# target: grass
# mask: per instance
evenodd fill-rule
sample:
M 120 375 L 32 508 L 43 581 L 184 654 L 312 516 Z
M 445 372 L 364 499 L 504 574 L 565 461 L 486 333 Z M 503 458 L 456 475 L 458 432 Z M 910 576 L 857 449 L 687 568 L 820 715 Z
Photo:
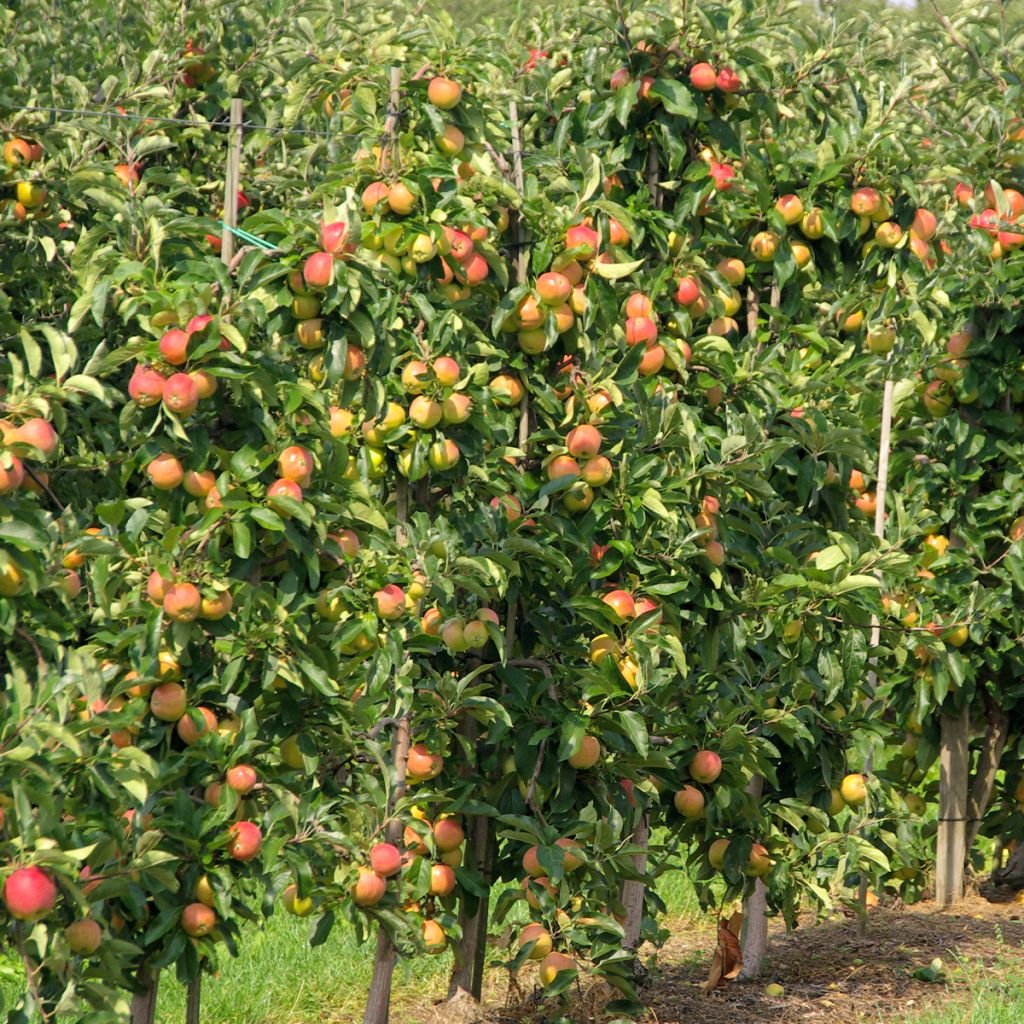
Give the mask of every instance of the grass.
M 948 1002 L 940 1007 L 900 1018 L 900 1024 L 1020 1024 L 1024 1019 L 1024 975 L 1020 970 L 1020 960 L 1012 961 L 1003 959 L 997 962 L 988 970 L 979 964 L 959 965 L 947 968 L 948 980 L 960 989 L 969 988 L 969 1000 Z
M 361 946 L 344 924 L 336 926 L 327 944 L 310 950 L 307 940 L 308 923 L 276 914 L 262 930 L 252 929 L 245 938 L 238 959 L 223 958 L 219 977 L 203 979 L 203 1024 L 293 1024 L 300 1021 L 327 1020 L 340 1023 L 359 1020 L 372 972 L 374 948 L 373 941 Z M 411 1024 L 422 1024 L 415 1010 L 444 995 L 451 966 L 451 954 L 400 961 L 395 973 L 394 1004 L 403 1007 L 402 1019 Z M 670 918 L 691 917 L 699 912 L 692 887 L 683 871 L 664 875 L 658 890 L 668 906 Z M 184 1017 L 185 989 L 169 976 L 162 983 L 158 1007 L 158 1024 L 178 1024 Z

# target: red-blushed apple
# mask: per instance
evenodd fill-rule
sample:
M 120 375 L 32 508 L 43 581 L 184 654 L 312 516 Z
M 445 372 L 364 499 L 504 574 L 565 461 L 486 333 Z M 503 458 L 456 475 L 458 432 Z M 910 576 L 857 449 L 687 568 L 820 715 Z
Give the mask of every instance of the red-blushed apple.
M 403 216 L 410 214 L 416 207 L 416 196 L 410 188 L 402 181 L 397 181 L 390 186 L 387 199 L 388 205 L 392 212 L 398 215 Z
M 786 194 L 779 198 L 775 204 L 775 208 L 781 215 L 785 223 L 791 226 L 799 223 L 804 215 L 804 206 L 802 201 L 796 194 Z
M 709 166 L 710 175 L 714 182 L 715 190 L 720 192 L 729 190 L 732 188 L 736 174 L 735 170 L 731 165 L 722 163 L 712 160 Z
M 181 417 L 186 417 L 192 414 L 197 409 L 199 402 L 199 393 L 198 386 L 191 376 L 185 373 L 177 373 L 169 377 L 163 387 L 162 396 L 163 405 L 169 411 Z
M 431 895 L 444 898 L 454 892 L 457 884 L 456 876 L 453 868 L 446 864 L 442 863 L 432 865 L 430 871 L 430 886 L 429 891 Z
M 34 921 L 44 917 L 55 906 L 57 898 L 57 889 L 51 875 L 37 865 L 15 869 L 4 881 L 3 898 L 8 913 L 17 920 Z
M 170 620 L 177 622 L 193 622 L 198 616 L 201 609 L 201 595 L 195 584 L 187 583 L 175 583 L 166 589 L 162 604 L 164 613 Z
M 243 862 L 247 862 L 258 856 L 262 846 L 262 834 L 260 828 L 254 823 L 247 821 L 240 821 L 232 824 L 229 830 L 229 842 L 227 848 L 229 855 L 236 860 Z
M 195 902 L 186 906 L 182 911 L 180 921 L 183 931 L 191 937 L 203 937 L 209 935 L 217 924 L 217 915 L 212 908 L 201 902 Z
M 165 361 L 176 366 L 184 364 L 188 357 L 188 351 L 189 335 L 182 329 L 173 329 L 166 332 L 161 338 L 159 344 L 159 351 Z
M 405 612 L 405 592 L 395 584 L 389 584 L 377 591 L 373 594 L 377 612 L 380 618 L 391 621 L 401 618 Z
M 377 843 L 369 850 L 369 861 L 371 869 L 383 878 L 387 878 L 396 875 L 401 871 L 402 863 L 401 853 L 397 847 L 389 843 Z
M 175 722 L 180 719 L 187 709 L 187 695 L 185 689 L 181 684 L 174 682 L 168 682 L 157 685 L 151 692 L 149 705 L 151 713 L 161 721 L 170 722 Z
M 850 205 L 851 211 L 858 216 L 870 217 L 879 212 L 883 206 L 883 201 L 881 195 L 876 189 L 868 187 L 856 189 L 851 196 Z
M 227 785 L 233 790 L 240 795 L 248 794 L 256 786 L 258 777 L 254 767 L 244 764 L 239 764 L 227 770 L 226 777 Z
M 278 473 L 281 478 L 294 481 L 304 487 L 310 483 L 315 466 L 311 453 L 306 449 L 297 445 L 292 445 L 285 448 L 281 453 L 278 460 Z
M 321 290 L 326 288 L 332 284 L 334 279 L 334 257 L 330 252 L 320 251 L 308 256 L 303 265 L 303 277 L 307 286 L 311 288 Z
M 48 461 L 56 455 L 58 444 L 58 435 L 50 423 L 42 418 L 34 418 L 25 422 L 15 429 L 9 438 L 8 443 L 12 442 L 32 446 L 40 451 L 44 460 Z
M 297 501 L 302 501 L 302 489 L 299 484 L 292 480 L 278 479 L 267 488 L 267 498 L 272 499 L 279 497 L 287 497 Z
M 720 69 L 717 76 L 716 81 L 717 88 L 722 92 L 726 94 L 733 94 L 742 90 L 742 81 L 737 73 L 731 67 L 725 66 Z
M 461 846 L 465 838 L 463 830 L 455 818 L 442 818 L 435 822 L 433 829 L 434 841 L 438 850 L 442 852 L 448 852 L 456 849 Z
M 443 768 L 443 758 L 430 752 L 425 744 L 419 743 L 411 746 L 407 759 L 407 772 L 410 777 L 425 780 L 436 777 Z
M 634 599 L 626 590 L 616 589 L 604 594 L 601 600 L 612 609 L 621 620 L 634 618 L 636 613 Z
M 577 224 L 566 230 L 565 237 L 565 246 L 567 250 L 578 250 L 577 256 L 583 259 L 590 259 L 596 255 L 599 242 L 599 235 L 594 229 L 586 224 Z
M 570 455 L 576 458 L 588 458 L 596 455 L 600 449 L 603 440 L 600 430 L 592 425 L 585 424 L 573 428 L 566 437 L 566 446 Z
M 370 907 L 379 903 L 386 893 L 386 880 L 373 871 L 360 867 L 357 879 L 352 888 L 353 900 L 358 907 Z
M 684 306 L 690 306 L 697 301 L 700 295 L 700 288 L 696 279 L 692 277 L 683 277 L 678 279 L 675 297 L 677 304 Z
M 592 487 L 600 487 L 608 483 L 612 478 L 614 471 L 611 461 L 603 456 L 597 456 L 586 461 L 582 468 L 581 477 L 584 483 Z
M 166 378 L 156 370 L 149 366 L 137 364 L 134 369 L 128 387 L 128 391 L 130 396 L 136 404 L 144 408 L 153 406 L 161 402 L 166 382 Z
M 492 400 L 498 405 L 509 407 L 518 405 L 525 392 L 524 387 L 518 377 L 508 373 L 502 373 L 494 377 L 489 384 L 488 389 Z
M 368 214 L 373 212 L 376 208 L 387 201 L 389 189 L 388 184 L 378 181 L 372 183 L 365 188 L 362 194 L 361 199 L 364 210 Z
M 528 876 L 521 881 L 521 887 L 524 891 L 528 905 L 535 910 L 540 910 L 541 905 L 540 899 L 532 887 L 536 886 L 547 892 L 552 899 L 556 899 L 558 890 L 545 875 L 538 877 Z
M 750 246 L 751 252 L 758 262 L 768 262 L 772 261 L 777 250 L 779 242 L 779 236 L 770 231 L 762 231 L 757 233 L 751 241 Z
M 181 716 L 178 720 L 176 726 L 176 731 L 180 739 L 188 746 L 192 746 L 201 739 L 216 733 L 217 722 L 216 717 L 210 709 L 203 706 L 199 706 Z M 198 713 L 201 721 L 197 724 L 193 716 Z
M 433 360 L 432 369 L 436 379 L 443 387 L 453 387 L 461 379 L 461 370 L 457 361 L 450 357 L 443 356 Z
M 573 872 L 583 865 L 583 859 L 577 855 L 572 851 L 581 851 L 581 847 L 576 840 L 569 838 L 559 838 L 554 844 L 563 850 L 563 864 L 565 872 Z
M 674 804 L 676 809 L 681 815 L 689 820 L 698 820 L 703 814 L 705 803 L 705 799 L 702 792 L 695 787 L 685 784 L 674 796 Z
M 715 89 L 717 85 L 717 74 L 712 66 L 705 62 L 698 62 L 690 69 L 689 76 L 691 84 L 698 90 L 704 92 L 709 92 Z
M 349 251 L 348 242 L 348 224 L 342 220 L 330 223 L 324 223 L 321 228 L 321 245 L 323 250 L 336 258 Z
M 537 293 L 544 304 L 548 306 L 560 306 L 568 300 L 572 292 L 572 284 L 565 275 L 554 271 L 550 271 L 540 275 L 536 284 Z M 522 327 L 529 327 L 524 321 Z M 541 316 L 537 326 L 543 318 Z
M 696 781 L 705 784 L 710 784 L 716 781 L 721 774 L 722 762 L 718 754 L 709 750 L 700 750 L 693 758 L 690 763 L 689 769 L 691 777 Z
M 436 76 L 428 82 L 427 96 L 430 103 L 441 110 L 451 110 L 459 103 L 462 93 L 462 86 L 448 77 Z
M 162 453 L 149 462 L 146 467 L 146 473 L 153 485 L 162 490 L 172 490 L 182 484 L 184 477 L 184 470 L 179 460 L 174 456 L 168 453 Z
M 902 238 L 903 233 L 900 225 L 892 221 L 887 221 L 878 225 L 875 232 L 875 240 L 878 245 L 883 248 L 895 248 L 899 243 Z

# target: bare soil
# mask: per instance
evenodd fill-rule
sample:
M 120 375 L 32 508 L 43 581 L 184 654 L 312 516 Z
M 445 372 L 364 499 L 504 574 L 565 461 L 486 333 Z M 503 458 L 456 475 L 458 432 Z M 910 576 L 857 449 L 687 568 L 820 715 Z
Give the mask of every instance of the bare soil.
M 935 983 L 914 978 L 914 972 L 940 957 L 948 969 L 956 965 L 1024 974 L 1024 905 L 994 904 L 973 896 L 952 911 L 942 912 L 931 902 L 872 910 L 866 934 L 858 935 L 857 921 L 839 915 L 821 924 L 810 923 L 788 934 L 773 921 L 762 977 L 754 983 L 729 982 L 707 997 L 702 992 L 715 947 L 714 922 L 679 922 L 667 944 L 647 962 L 651 970 L 640 992 L 648 1008 L 645 1024 L 848 1024 L 895 1021 L 931 1005 L 969 997 L 966 982 Z M 469 1000 L 439 1003 L 421 1017 L 426 1024 L 534 1024 L 563 1018 L 578 1024 L 603 1024 L 610 1019 L 603 1006 L 614 995 L 602 984 L 589 984 L 585 976 L 568 1008 L 540 998 L 531 969 L 526 969 L 512 985 L 497 972 L 488 972 L 484 1003 L 480 1007 Z M 784 986 L 782 997 L 767 997 L 763 990 L 770 981 Z

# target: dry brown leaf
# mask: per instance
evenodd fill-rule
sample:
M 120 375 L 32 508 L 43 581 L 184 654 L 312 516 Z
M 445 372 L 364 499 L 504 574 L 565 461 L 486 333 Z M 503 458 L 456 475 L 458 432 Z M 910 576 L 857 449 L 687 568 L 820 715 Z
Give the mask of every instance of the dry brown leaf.
M 742 917 L 738 912 L 728 922 L 720 920 L 718 926 L 718 941 L 707 981 L 703 987 L 704 994 L 708 994 L 718 987 L 722 982 L 736 977 L 742 969 L 742 955 L 738 936 Z

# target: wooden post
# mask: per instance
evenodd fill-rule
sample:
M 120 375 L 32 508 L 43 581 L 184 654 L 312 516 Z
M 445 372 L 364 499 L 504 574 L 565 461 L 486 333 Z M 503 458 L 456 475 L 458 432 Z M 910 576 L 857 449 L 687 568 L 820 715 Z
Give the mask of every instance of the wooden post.
M 621 898 L 626 916 L 624 931 L 623 947 L 634 952 L 639 947 L 643 916 L 644 901 L 646 886 L 642 880 L 627 880 L 621 886 Z M 635 827 L 631 837 L 634 845 L 640 848 L 640 852 L 634 854 L 632 858 L 634 868 L 639 873 L 646 873 L 647 861 L 647 849 L 649 838 L 649 828 L 646 813 L 644 813 Z
M 157 1000 L 159 977 L 159 973 L 151 974 L 147 968 L 143 967 L 138 971 L 137 980 L 142 987 L 142 991 L 133 994 L 130 1005 L 130 1024 L 154 1024 Z
M 941 907 L 949 907 L 963 898 L 968 784 L 969 709 L 966 705 L 958 714 L 944 713 L 941 717 L 940 781 L 939 816 L 937 842 L 935 897 Z
M 230 228 L 237 228 L 238 193 L 240 186 L 240 170 L 243 130 L 243 101 L 239 98 L 232 98 L 230 105 L 230 118 L 228 159 L 226 167 L 223 218 L 226 226 L 222 231 L 221 258 L 226 265 L 230 265 L 234 254 L 235 237 Z
M 642 880 L 627 880 L 621 885 L 620 896 L 626 915 L 623 944 L 625 949 L 635 952 L 638 948 L 641 934 L 646 886 Z M 646 872 L 649 837 L 649 825 L 647 815 L 643 813 L 635 825 L 631 838 L 633 844 L 642 851 L 633 855 L 633 864 L 638 873 Z M 655 208 L 660 210 L 662 199 L 659 183 L 660 168 L 657 150 L 652 147 L 647 151 L 647 185 Z
M 891 443 L 891 430 L 894 394 L 894 380 L 887 379 L 884 385 L 879 448 L 878 477 L 876 488 L 876 507 L 874 523 L 874 533 L 880 540 L 885 538 L 885 513 Z M 857 922 L 858 934 L 865 935 L 867 928 L 867 880 L 861 878 L 858 897 L 861 912 Z M 870 641 L 871 647 L 876 648 L 880 641 L 880 621 L 877 615 L 872 615 Z M 867 681 L 869 693 L 873 693 L 877 684 L 876 658 L 871 657 Z M 869 750 L 864 762 L 864 771 L 869 774 L 873 767 L 873 756 Z
M 186 1011 L 186 1024 L 199 1024 L 200 1020 L 200 1008 L 202 975 L 200 974 L 191 980 L 188 986 L 187 992 Z
M 471 902 L 464 896 L 460 899 L 459 919 L 462 935 L 461 946 L 455 951 L 456 961 L 450 979 L 447 997 L 451 999 L 465 992 L 478 1002 L 482 997 L 483 976 L 486 957 L 486 941 L 489 917 L 489 900 L 486 895 Z M 473 815 L 466 820 L 466 859 L 482 877 L 489 891 L 493 873 L 494 831 L 492 819 L 485 815 Z M 460 724 L 459 731 L 471 748 L 475 747 L 479 729 L 477 720 L 466 714 Z M 471 768 L 468 764 L 464 766 L 464 777 L 471 777 Z
M 759 976 L 764 957 L 767 950 L 768 928 L 767 923 L 767 890 L 762 878 L 757 878 L 751 893 L 744 901 L 741 934 L 741 943 L 743 967 L 739 977 L 744 980 L 752 980 Z M 757 775 L 752 778 L 746 789 L 747 793 L 759 801 L 762 797 L 764 780 L 762 776 Z
M 378 927 L 374 967 L 362 1024 L 388 1024 L 392 983 L 397 951 L 391 936 L 382 924 L 378 922 Z M 407 762 L 410 745 L 410 721 L 408 712 L 402 713 L 400 707 L 396 709 L 397 722 L 394 727 L 392 746 L 392 762 L 394 770 L 394 784 L 387 796 L 386 841 L 401 849 L 404 830 L 403 822 L 393 811 L 406 792 Z M 407 532 L 409 488 L 407 479 L 399 475 L 396 485 L 396 540 L 401 546 L 408 542 Z
M 385 927 L 378 925 L 378 930 L 374 968 L 362 1024 L 388 1024 L 392 981 L 396 957 L 396 948 Z M 403 715 L 396 724 L 393 740 L 393 762 L 395 770 L 395 784 L 388 797 L 388 812 L 389 818 L 386 830 L 386 840 L 401 849 L 403 830 L 402 820 L 393 814 L 393 808 L 406 792 L 406 768 L 410 742 L 410 727 L 408 715 Z
M 380 163 L 381 170 L 385 172 L 392 170 L 399 162 L 394 158 L 397 151 L 397 129 L 400 112 L 400 101 L 401 69 L 397 66 L 392 66 L 389 75 L 389 99 L 386 118 L 384 124 Z

